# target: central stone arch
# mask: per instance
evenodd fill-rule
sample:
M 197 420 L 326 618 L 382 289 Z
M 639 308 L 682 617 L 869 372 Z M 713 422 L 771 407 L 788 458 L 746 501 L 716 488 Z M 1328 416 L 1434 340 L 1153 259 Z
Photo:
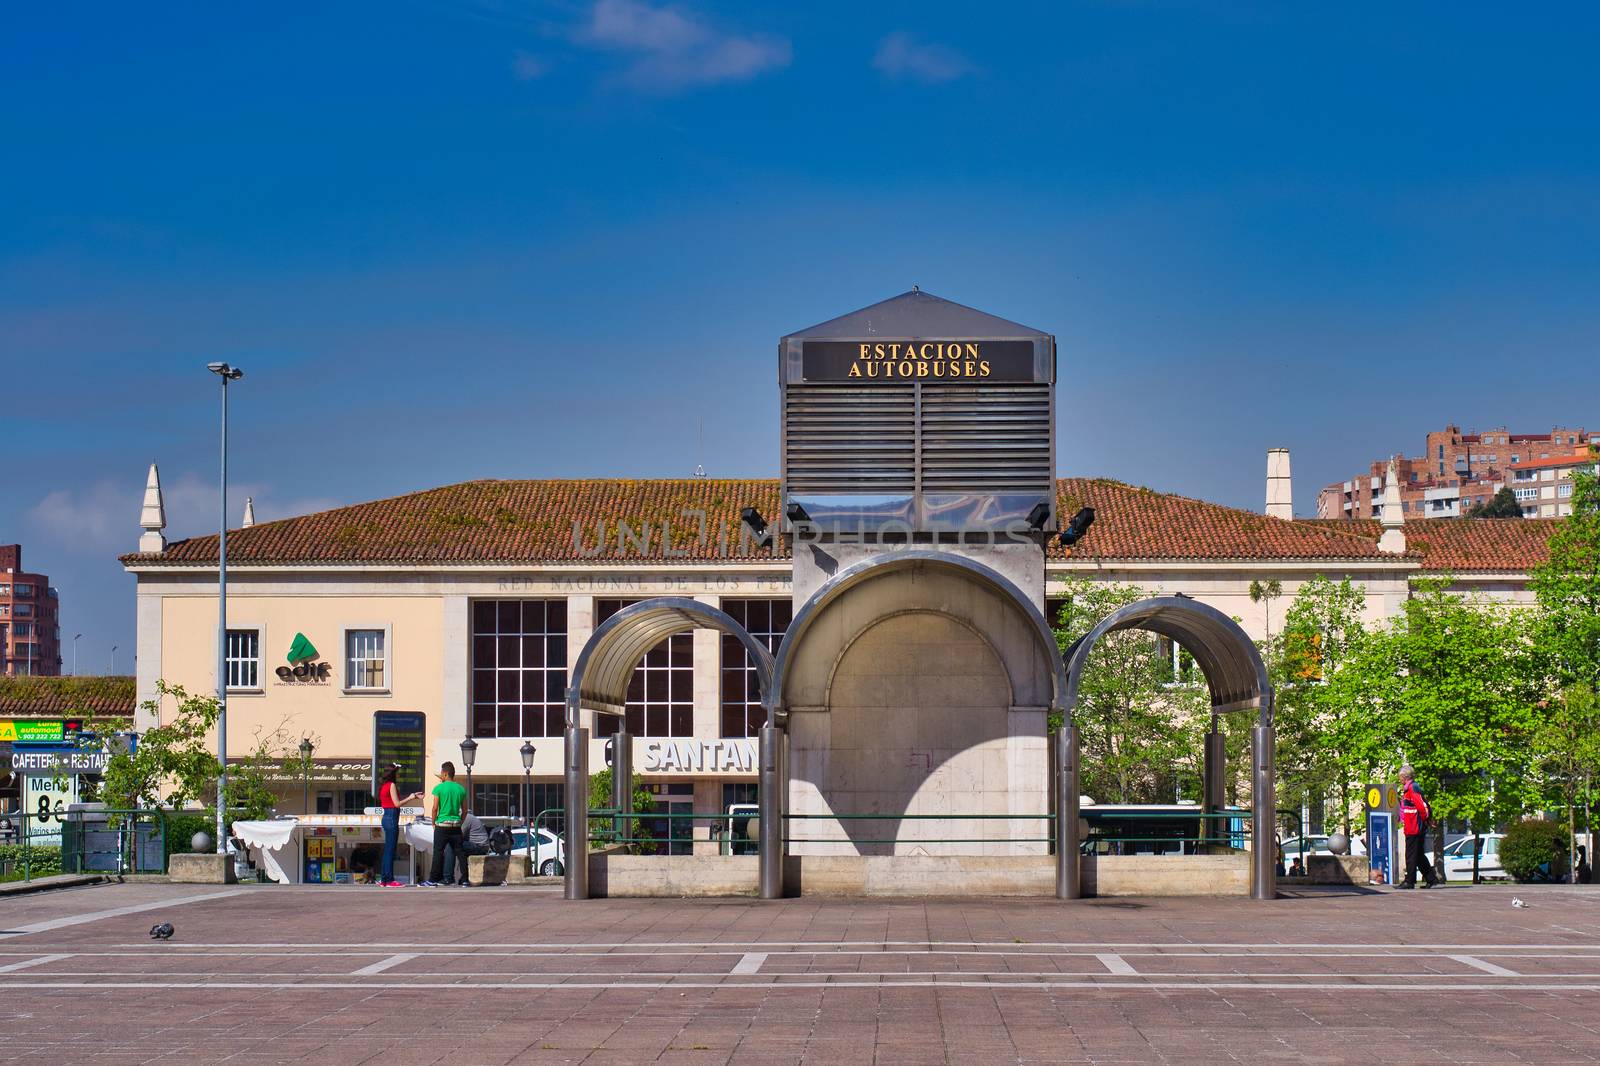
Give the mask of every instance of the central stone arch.
M 1042 855 L 1048 851 L 1049 759 L 1047 716 L 1062 706 L 1067 676 L 1052 632 L 1037 605 L 1003 574 L 970 558 L 932 550 L 901 550 L 859 562 L 836 573 L 802 606 L 777 652 L 770 709 L 788 733 L 787 786 L 790 855 Z M 1015 815 L 999 820 L 961 820 L 962 814 Z M 873 816 L 838 820 L 840 814 Z

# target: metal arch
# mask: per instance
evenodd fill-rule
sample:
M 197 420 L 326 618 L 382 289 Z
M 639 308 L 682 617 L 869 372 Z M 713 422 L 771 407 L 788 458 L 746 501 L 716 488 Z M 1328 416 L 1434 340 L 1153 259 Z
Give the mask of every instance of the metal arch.
M 768 693 L 767 706 L 770 721 L 778 721 L 788 668 L 809 627 L 822 610 L 846 591 L 871 579 L 894 571 L 925 565 L 956 571 L 998 591 L 1020 611 L 1032 626 L 1052 671 L 1052 710 L 1066 708 L 1067 674 L 1054 632 L 1039 609 L 1012 581 L 993 569 L 963 556 L 933 550 L 917 549 L 894 552 L 858 562 L 841 570 L 819 587 L 794 616 L 778 648 L 772 686 Z
M 1065 654 L 1067 679 L 1065 706 L 1069 716 L 1076 704 L 1081 675 L 1093 646 L 1107 633 L 1136 628 L 1173 638 L 1193 655 L 1206 678 L 1214 710 L 1219 713 L 1259 707 L 1259 725 L 1273 727 L 1273 694 L 1265 665 L 1255 644 L 1235 621 L 1209 605 L 1184 596 L 1164 596 L 1143 600 L 1117 610 L 1070 646 Z
M 699 628 L 709 628 L 738 638 L 752 659 L 763 700 L 768 698 L 774 673 L 772 653 L 739 622 L 720 609 L 689 598 L 665 597 L 643 600 L 622 609 L 595 629 L 579 654 L 572 671 L 566 699 L 567 727 L 577 727 L 582 706 L 588 705 L 619 713 L 625 710 L 628 685 L 641 658 L 664 639 Z

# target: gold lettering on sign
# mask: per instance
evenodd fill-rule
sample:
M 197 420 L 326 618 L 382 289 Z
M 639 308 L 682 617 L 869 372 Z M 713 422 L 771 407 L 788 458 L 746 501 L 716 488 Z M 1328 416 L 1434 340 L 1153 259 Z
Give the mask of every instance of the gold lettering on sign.
M 846 377 L 871 379 L 884 378 L 985 378 L 991 375 L 991 361 L 981 358 L 981 342 L 922 342 L 916 343 L 884 342 L 878 343 L 860 342 L 855 359 L 849 366 Z

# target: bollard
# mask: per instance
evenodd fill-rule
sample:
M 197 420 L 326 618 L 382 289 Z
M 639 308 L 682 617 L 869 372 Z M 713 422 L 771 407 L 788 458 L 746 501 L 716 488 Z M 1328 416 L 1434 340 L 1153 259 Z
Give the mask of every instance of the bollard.
M 588 771 L 588 730 L 574 726 L 566 729 L 564 738 L 565 776 L 564 798 L 565 812 L 564 842 L 565 855 L 564 895 L 567 900 L 582 900 L 588 898 Z
M 1080 865 L 1079 802 L 1080 787 L 1079 776 L 1078 732 L 1075 726 L 1065 725 L 1055 730 L 1056 802 L 1056 897 L 1065 900 L 1078 899 L 1081 895 Z
M 611 805 L 617 812 L 631 812 L 632 805 L 631 772 L 632 737 L 623 726 L 612 735 L 612 786 Z M 613 830 L 615 839 L 620 840 L 631 836 L 631 820 L 620 814 L 613 817 Z
M 1225 806 L 1225 793 L 1224 789 L 1226 761 L 1225 737 L 1220 731 L 1214 716 L 1211 727 L 1204 737 L 1204 771 L 1202 809 L 1209 814 L 1221 811 Z M 1202 835 L 1208 838 L 1221 834 L 1216 820 L 1208 819 Z
M 787 777 L 784 766 L 786 733 L 768 723 L 760 728 L 759 739 L 760 776 L 759 781 L 759 829 L 758 846 L 759 892 L 762 899 L 781 899 L 784 894 L 785 826 L 783 816 Z
M 1259 900 L 1275 900 L 1278 868 L 1276 852 L 1274 758 L 1275 732 L 1274 727 L 1258 724 L 1252 729 L 1252 857 L 1251 898 Z

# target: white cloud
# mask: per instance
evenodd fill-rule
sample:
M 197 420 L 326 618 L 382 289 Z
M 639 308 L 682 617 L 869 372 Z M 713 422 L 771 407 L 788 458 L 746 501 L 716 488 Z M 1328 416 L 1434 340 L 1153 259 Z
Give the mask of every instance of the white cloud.
M 751 79 L 764 71 L 787 66 L 792 56 L 789 41 L 764 35 L 740 35 L 718 29 L 690 12 L 678 7 L 656 6 L 637 0 L 596 0 L 587 26 L 577 35 L 581 43 L 597 48 L 630 54 L 634 58 L 624 74 L 624 80 L 641 88 L 669 90 Z
M 529 53 L 519 50 L 515 55 L 512 64 L 512 74 L 519 81 L 530 81 L 542 77 L 548 70 L 547 64 L 537 57 Z
M 26 512 L 31 525 L 65 549 L 89 553 L 134 551 L 141 531 L 138 522 L 143 495 L 143 476 L 127 487 L 105 480 L 81 489 L 58 489 L 51 492 Z M 165 532 L 169 541 L 216 531 L 218 494 L 216 483 L 191 474 L 163 480 L 163 499 L 168 524 Z M 253 497 L 257 523 L 339 507 L 341 501 L 324 496 L 278 498 L 271 486 L 252 483 L 234 483 L 229 490 L 230 528 L 238 528 L 246 497 Z
M 882 39 L 873 60 L 873 67 L 891 78 L 903 78 L 929 83 L 948 82 L 972 73 L 976 68 L 961 52 L 947 46 L 920 42 L 904 31 L 897 31 Z

